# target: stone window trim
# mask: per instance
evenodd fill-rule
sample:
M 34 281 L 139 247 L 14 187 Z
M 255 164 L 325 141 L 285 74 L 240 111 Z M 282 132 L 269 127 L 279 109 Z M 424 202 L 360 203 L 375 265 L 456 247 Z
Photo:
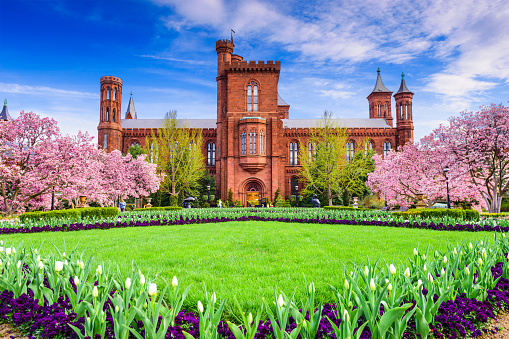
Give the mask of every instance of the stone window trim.
M 246 101 L 246 111 L 251 112 L 255 112 L 259 111 L 259 98 L 261 89 L 260 88 L 260 83 L 258 80 L 254 79 L 250 79 L 245 85 Z
M 346 146 L 346 162 L 349 163 L 352 161 L 355 155 L 355 144 L 354 140 L 348 140 L 346 143 L 345 148 Z
M 289 165 L 298 165 L 298 147 L 299 149 L 298 142 L 293 140 L 292 140 L 289 144 Z

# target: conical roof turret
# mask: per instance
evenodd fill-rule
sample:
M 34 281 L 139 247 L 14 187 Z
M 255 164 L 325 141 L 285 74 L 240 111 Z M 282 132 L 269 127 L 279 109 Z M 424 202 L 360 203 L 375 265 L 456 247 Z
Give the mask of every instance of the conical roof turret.
M 404 78 L 404 73 L 402 73 L 401 76 L 402 78 L 399 90 L 398 91 L 396 94 L 401 93 L 412 93 L 407 87 Z
M 393 93 L 388 89 L 386 88 L 382 81 L 380 73 L 380 68 L 378 68 L 377 73 L 377 79 L 376 84 L 372 92 L 373 93 L 378 92 L 382 92 Z
M 134 105 L 133 99 L 132 92 L 130 94 L 130 100 L 127 109 L 125 117 L 125 119 L 137 119 L 137 117 Z
M 10 120 L 12 119 L 9 113 L 7 106 L 7 99 L 4 100 L 4 105 L 2 111 L 0 113 L 0 120 Z

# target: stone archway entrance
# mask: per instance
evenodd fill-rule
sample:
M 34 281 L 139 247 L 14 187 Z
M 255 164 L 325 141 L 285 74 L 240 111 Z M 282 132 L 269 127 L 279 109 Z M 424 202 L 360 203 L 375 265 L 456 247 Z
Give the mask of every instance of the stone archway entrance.
M 250 180 L 246 180 L 242 188 L 243 197 L 244 201 L 243 202 L 245 206 L 256 205 L 260 205 L 261 201 L 265 194 L 265 188 L 263 183 L 258 179 L 252 179 Z

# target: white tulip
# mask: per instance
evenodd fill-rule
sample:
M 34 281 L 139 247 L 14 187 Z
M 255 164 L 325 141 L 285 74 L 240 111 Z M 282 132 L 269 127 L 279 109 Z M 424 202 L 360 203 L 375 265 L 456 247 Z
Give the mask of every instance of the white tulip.
M 36 249 L 34 249 L 34 253 L 37 254 L 38 252 L 38 250 Z
M 426 260 L 426 256 L 424 253 L 422 256 L 423 261 L 424 260 Z
M 427 271 L 427 267 L 425 263 L 424 265 L 423 270 L 425 273 Z
M 376 288 L 376 285 L 373 278 L 371 278 L 370 283 L 370 288 L 373 292 Z
M 505 233 L 502 233 L 502 237 L 505 238 L 506 237 Z
M 309 292 L 310 294 L 315 292 L 315 287 L 313 282 L 311 282 L 309 286 Z
M 173 287 L 177 287 L 178 285 L 178 281 L 176 276 L 174 276 L 172 280 L 172 285 Z
M 345 308 L 344 312 L 343 317 L 346 322 L 349 322 L 350 320 L 349 314 L 347 310 Z
M 115 306 L 115 312 L 118 313 L 119 311 L 119 306 L 117 306 L 119 305 Z
M 456 255 L 457 255 L 457 251 L 456 247 L 454 247 L 453 254 Z
M 84 262 L 82 261 L 80 261 L 79 265 L 80 269 L 84 269 Z
M 253 317 L 252 313 L 249 313 L 248 317 L 247 319 L 249 324 L 251 325 L 253 321 Z
M 445 271 L 443 267 L 441 270 L 441 276 L 445 275 Z
M 17 264 L 17 265 L 18 270 L 21 266 L 21 261 L 18 261 Z
M 349 283 L 347 279 L 346 278 L 344 284 L 345 290 L 348 290 L 349 288 Z
M 37 262 L 41 261 L 41 258 L 39 254 L 36 259 Z
M 353 271 L 350 271 L 350 276 L 353 276 Z M 509 258 L 509 253 L 508 256 Z
M 390 264 L 389 270 L 392 275 L 395 275 L 396 273 L 396 269 L 394 265 L 392 264 Z
M 389 279 L 385 279 L 385 283 L 388 284 L 389 283 Z
M 143 286 L 145 283 L 145 278 L 143 274 L 141 274 L 140 277 L 140 282 Z
M 64 265 L 62 261 L 55 261 L 55 271 L 59 272 L 63 269 L 63 265 Z
M 96 298 L 97 298 L 99 294 L 97 286 L 94 286 L 92 293 L 93 297 Z
M 217 300 L 215 292 L 213 292 L 212 299 L 213 303 L 216 303 Z
M 393 284 L 389 283 L 387 289 L 388 291 L 392 291 L 392 285 Z
M 66 260 L 64 260 L 64 265 L 68 266 L 68 261 Z
M 419 279 L 417 285 L 418 290 L 422 284 L 422 280 Z
M 16 248 L 14 247 L 12 247 L 12 253 L 16 254 L 14 253 L 16 253 Z
M 431 273 L 428 273 L 428 281 L 429 279 L 432 283 L 434 281 L 433 277 Z
M 96 270 L 96 272 L 98 275 L 102 275 L 103 272 L 101 264 L 100 266 L 99 264 Z
M 469 269 L 467 266 L 465 269 L 466 274 L 469 275 L 470 273 Z
M 74 278 L 74 283 L 77 287 L 80 283 L 80 281 L 78 277 L 76 275 Z
M 408 266 L 404 272 L 404 276 L 408 278 L 410 277 L 410 268 L 409 270 Z
M 0 240 L 0 245 L 3 245 L 3 240 Z
M 278 299 L 278 303 L 279 307 L 283 307 L 285 303 L 283 298 L 281 294 L 280 294 Z
M 443 260 L 445 265 L 447 262 L 447 256 L 444 256 Z
M 131 286 L 131 279 L 128 277 L 126 280 L 125 285 L 125 287 L 128 291 Z
M 471 242 L 470 241 L 468 248 L 469 246 L 469 250 L 472 250 L 473 248 L 473 246 Z
M 203 305 L 202 305 L 201 301 L 198 301 L 198 306 L 197 304 L 198 308 L 198 311 L 199 309 L 200 313 L 203 313 L 204 309 Z
M 483 245 L 483 241 L 481 239 L 480 243 L 481 247 Z
M 42 261 L 39 261 L 38 264 L 39 269 L 42 271 L 44 269 L 44 265 Z
M 413 250 L 414 256 L 418 256 L 418 251 L 415 247 Z
M 157 287 L 156 283 L 150 283 L 149 285 L 148 292 L 150 296 L 155 296 L 157 293 Z
M 478 265 L 481 266 L 483 265 L 483 261 L 482 258 L 478 258 Z
M 4 251 L 4 247 L 0 247 L 0 252 L 3 252 Z
M 6 253 L 7 255 L 11 255 L 11 248 L 7 247 L 6 249 Z
M 367 277 L 369 274 L 369 269 L 366 265 L 364 271 L 364 272 Z
M 66 253 L 64 251 L 62 255 L 65 259 L 66 256 Z

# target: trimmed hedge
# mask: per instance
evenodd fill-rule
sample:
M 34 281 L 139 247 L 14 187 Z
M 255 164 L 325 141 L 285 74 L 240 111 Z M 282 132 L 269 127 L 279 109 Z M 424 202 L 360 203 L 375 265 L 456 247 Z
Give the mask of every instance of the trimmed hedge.
M 474 210 L 447 209 L 411 209 L 404 212 L 393 212 L 392 215 L 395 216 L 403 216 L 406 220 L 414 217 L 419 216 L 423 218 L 440 217 L 451 217 L 457 219 L 473 221 L 478 221 L 480 217 L 480 213 Z
M 481 217 L 509 217 L 509 212 L 501 213 L 485 213 L 481 214 Z
M 349 206 L 323 206 L 324 209 L 339 210 L 351 210 L 362 211 L 371 210 L 373 209 L 365 208 L 356 208 Z
M 28 220 L 34 220 L 58 218 L 72 218 L 77 220 L 86 217 L 113 217 L 118 216 L 119 212 L 117 207 L 96 207 L 94 208 L 83 208 L 60 210 L 56 210 L 43 212 L 39 211 L 33 212 L 28 212 L 20 215 L 19 218 L 22 223 Z
M 163 206 L 165 207 L 160 207 L 142 208 L 136 208 L 132 210 L 134 211 L 138 211 L 155 210 L 181 210 L 184 208 L 181 206 Z

